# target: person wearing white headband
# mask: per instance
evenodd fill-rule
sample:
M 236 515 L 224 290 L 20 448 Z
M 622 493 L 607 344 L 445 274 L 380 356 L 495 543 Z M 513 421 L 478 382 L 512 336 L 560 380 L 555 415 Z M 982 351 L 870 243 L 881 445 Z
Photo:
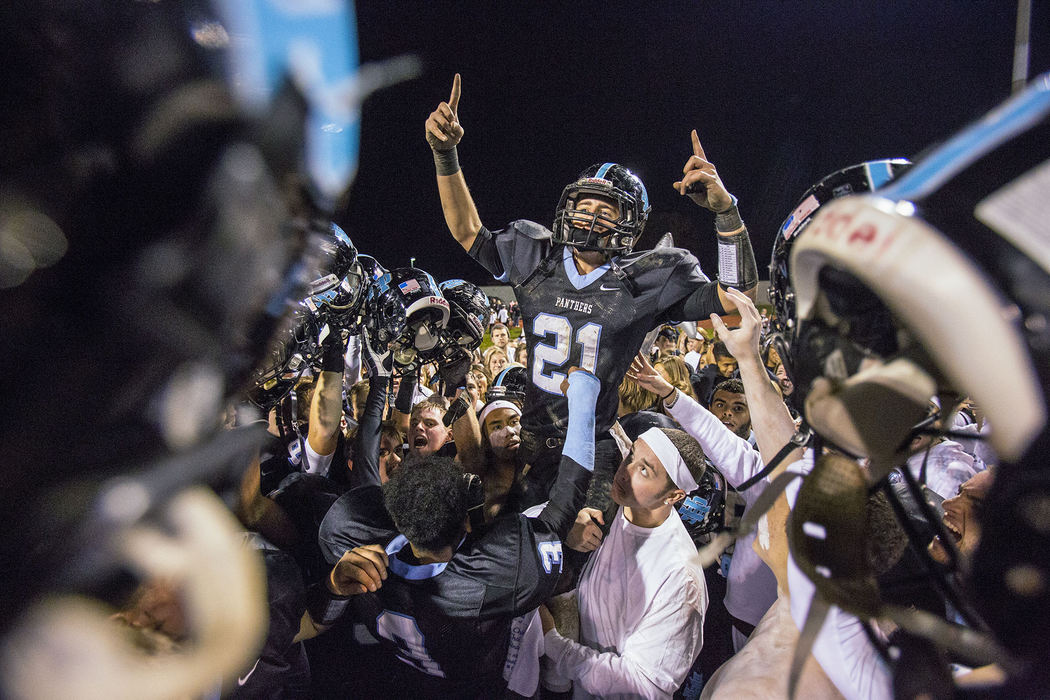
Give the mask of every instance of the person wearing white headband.
M 513 402 L 501 398 L 489 402 L 482 408 L 478 419 L 482 434 L 482 444 L 485 455 L 485 471 L 482 476 L 485 492 L 485 520 L 492 520 L 503 510 L 513 486 L 516 472 L 516 458 L 520 443 L 520 427 L 521 409 Z
M 603 539 L 597 524 L 604 524 L 599 512 L 584 510 L 595 520 L 587 525 L 584 537 L 601 542 L 584 567 L 577 589 L 579 612 L 579 642 L 560 635 L 550 614 L 542 607 L 545 649 L 555 679 L 573 682 L 574 698 L 600 697 L 669 698 L 681 684 L 702 647 L 703 618 L 709 601 L 703 571 L 696 559 L 696 550 L 673 505 L 696 487 L 705 469 L 704 455 L 698 443 L 681 430 L 652 428 L 638 437 L 613 479 L 611 497 L 620 507 Z

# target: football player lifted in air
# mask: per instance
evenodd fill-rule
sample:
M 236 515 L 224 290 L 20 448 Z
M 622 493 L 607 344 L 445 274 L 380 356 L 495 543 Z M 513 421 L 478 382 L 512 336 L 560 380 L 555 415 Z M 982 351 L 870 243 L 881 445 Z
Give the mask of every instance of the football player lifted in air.
M 607 499 L 609 478 L 621 458 L 609 430 L 616 418 L 618 385 L 648 331 L 660 324 L 705 318 L 735 308 L 724 291 L 731 286 L 753 296 L 758 280 L 752 245 L 733 198 L 721 181 L 713 164 L 708 161 L 695 130 L 692 134 L 693 152 L 674 187 L 678 192 L 715 213 L 719 245 L 719 281 L 711 282 L 689 251 L 671 247 L 633 252 L 650 210 L 646 189 L 638 177 L 621 164 L 606 163 L 589 166 L 561 195 L 552 230 L 531 221 L 519 220 L 496 232 L 483 226 L 458 162 L 457 147 L 465 131 L 457 118 L 462 81 L 457 73 L 448 102 L 441 102 L 426 121 L 426 138 L 434 153 L 439 193 L 446 222 L 455 240 L 499 281 L 512 285 L 522 312 L 527 343 L 529 379 L 523 413 L 519 464 L 528 464 L 521 507 L 544 501 L 554 478 L 567 423 L 566 398 L 558 391 L 567 367 L 578 366 L 594 373 L 602 382 L 597 404 L 595 494 L 604 490 Z

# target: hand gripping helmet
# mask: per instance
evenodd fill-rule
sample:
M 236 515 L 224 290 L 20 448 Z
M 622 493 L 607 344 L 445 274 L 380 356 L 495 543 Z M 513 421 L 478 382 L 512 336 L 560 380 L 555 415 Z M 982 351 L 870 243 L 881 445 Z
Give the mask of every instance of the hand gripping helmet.
M 402 366 L 411 365 L 420 354 L 430 352 L 438 345 L 441 333 L 450 319 L 450 307 L 433 277 L 423 270 L 408 267 L 394 269 L 378 278 L 369 290 L 365 305 L 365 327 L 374 348 L 391 347 L 395 364 Z
M 450 316 L 444 335 L 446 343 L 456 345 L 471 351 L 479 347 L 484 335 L 486 324 L 490 311 L 490 305 L 487 295 L 476 285 L 461 279 L 452 279 L 440 283 L 439 287 L 450 308 Z
M 327 322 L 344 329 L 352 329 L 355 325 L 368 285 L 364 268 L 359 260 L 356 248 L 343 229 L 331 222 L 328 226 L 328 234 L 320 245 L 320 251 L 312 279 L 308 286 L 309 295 L 303 303 Z
M 856 483 L 863 490 L 895 464 L 934 395 L 949 414 L 960 396 L 968 396 L 983 408 L 991 428 L 990 441 L 1000 459 L 992 485 L 977 516 L 981 534 L 968 567 L 951 579 L 961 581 L 961 612 L 975 612 L 975 630 L 990 629 L 1014 688 L 1004 695 L 1024 696 L 1048 686 L 1045 631 L 1050 625 L 1050 449 L 1050 241 L 1045 234 L 1050 212 L 1050 75 L 1042 75 L 1025 90 L 941 145 L 879 193 L 841 198 L 824 205 L 794 243 L 790 255 L 790 290 L 794 296 L 795 341 L 789 350 L 794 364 L 814 364 L 815 381 L 802 393 L 804 417 L 816 433 L 852 453 L 871 457 L 871 472 Z M 864 354 L 862 366 L 853 369 L 832 351 L 815 363 L 814 347 L 845 348 L 846 344 Z M 797 504 L 812 511 L 805 519 L 834 521 L 835 505 L 813 509 L 802 491 Z M 853 310 L 864 303 L 888 320 L 879 333 Z M 807 533 L 799 531 L 791 547 L 814 552 L 828 543 L 809 545 Z M 959 558 L 954 536 L 941 531 L 941 539 Z M 803 485 L 821 484 L 816 469 Z M 951 634 L 939 634 L 934 644 L 953 639 Z
M 583 171 L 577 179 L 563 190 L 556 212 L 553 230 L 553 241 L 585 250 L 598 250 L 617 255 L 629 253 L 640 237 L 650 210 L 646 189 L 640 179 L 624 166 L 614 163 L 595 164 Z M 588 197 L 600 197 L 614 202 L 619 207 L 619 218 L 614 221 L 576 208 L 577 202 Z
M 498 375 L 486 392 L 486 402 L 502 399 L 514 401 L 521 405 L 524 401 L 528 379 L 527 369 L 520 365 L 514 364 L 503 369 Z

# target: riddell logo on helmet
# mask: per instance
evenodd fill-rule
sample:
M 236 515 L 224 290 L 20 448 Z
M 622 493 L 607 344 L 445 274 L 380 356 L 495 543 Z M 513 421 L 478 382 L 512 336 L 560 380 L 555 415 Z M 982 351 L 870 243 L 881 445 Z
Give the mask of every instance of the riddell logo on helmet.
M 602 178 L 583 178 L 577 181 L 577 185 L 598 185 L 610 187 L 614 184 L 610 181 Z
M 448 301 L 442 297 L 430 296 L 428 299 L 429 303 L 444 307 L 449 308 Z

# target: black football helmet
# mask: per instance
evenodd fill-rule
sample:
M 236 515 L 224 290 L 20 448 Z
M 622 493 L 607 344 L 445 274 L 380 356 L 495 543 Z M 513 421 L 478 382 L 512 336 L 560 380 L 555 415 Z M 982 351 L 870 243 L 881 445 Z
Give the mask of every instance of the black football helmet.
M 650 210 L 646 189 L 640 179 L 624 166 L 613 163 L 594 164 L 583 171 L 576 180 L 564 189 L 556 211 L 553 229 L 553 241 L 585 250 L 598 250 L 617 255 L 629 253 L 640 237 Z M 619 209 L 619 218 L 615 221 L 576 209 L 576 203 L 590 195 L 614 201 Z
M 784 334 L 794 315 L 793 295 L 790 288 L 788 263 L 792 243 L 808 224 L 819 207 L 835 198 L 847 195 L 874 191 L 896 177 L 910 165 L 910 161 L 902 158 L 868 161 L 847 167 L 828 175 L 808 189 L 794 209 L 781 226 L 774 242 L 770 267 L 769 298 L 776 312 L 772 325 L 773 330 Z
M 329 223 L 326 237 L 319 246 L 321 251 L 313 277 L 309 285 L 309 295 L 303 302 L 308 308 L 334 327 L 352 330 L 356 327 L 362 303 L 367 291 L 368 282 L 366 273 L 358 257 L 356 248 L 346 233 L 336 223 Z
M 365 303 L 365 317 L 364 326 L 374 348 L 392 348 L 394 364 L 402 367 L 411 366 L 438 347 L 441 335 L 450 318 L 450 307 L 437 283 L 429 273 L 416 268 L 407 267 L 392 270 L 379 277 L 370 288 Z
M 998 660 L 1010 678 L 1002 696 L 1029 696 L 1048 687 L 1045 632 L 1050 622 L 1050 539 L 1046 506 L 1050 501 L 1050 408 L 1050 245 L 1045 234 L 1050 189 L 1050 73 L 1033 80 L 1030 87 L 938 147 L 880 192 L 841 198 L 822 206 L 791 246 L 788 285 L 779 291 L 792 294 L 791 363 L 809 366 L 818 379 L 801 389 L 800 403 L 807 422 L 822 439 L 870 459 L 870 468 L 849 489 L 866 493 L 897 461 L 932 396 L 938 396 L 946 418 L 961 395 L 981 405 L 991 427 L 989 438 L 999 458 L 994 481 L 977 514 L 981 535 L 969 563 L 946 576 L 933 566 L 946 591 L 957 585 L 962 596 L 952 606 L 974 624 L 968 632 L 1002 647 Z M 834 523 L 845 497 L 822 505 L 800 492 L 796 510 L 814 522 Z M 846 352 L 817 353 L 818 348 L 853 348 L 865 356 L 863 368 L 843 361 Z M 943 543 L 960 559 L 956 542 L 933 513 L 929 518 Z M 866 324 L 858 310 L 865 303 L 890 323 Z M 801 531 L 792 543 L 792 552 L 817 556 Z M 816 577 L 817 590 L 829 601 L 828 578 Z M 824 480 L 816 468 L 803 485 L 821 486 Z M 953 635 L 937 634 L 931 641 L 944 646 Z M 837 465 L 830 477 L 844 483 Z M 874 617 L 871 608 L 856 614 Z
M 497 376 L 486 392 L 486 402 L 502 399 L 516 402 L 520 405 L 524 402 L 528 378 L 527 369 L 520 365 L 514 364 L 504 368 Z
M 440 283 L 439 287 L 450 307 L 450 317 L 444 333 L 446 341 L 472 351 L 478 348 L 483 338 L 491 306 L 487 296 L 478 286 L 461 279 L 452 279 Z

